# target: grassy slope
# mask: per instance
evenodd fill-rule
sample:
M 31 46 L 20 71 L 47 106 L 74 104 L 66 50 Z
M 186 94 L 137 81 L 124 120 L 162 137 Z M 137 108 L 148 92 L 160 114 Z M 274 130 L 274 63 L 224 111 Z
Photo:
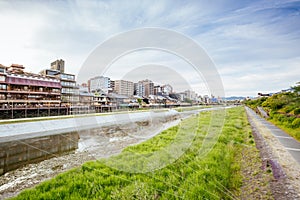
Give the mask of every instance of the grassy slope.
M 272 96 L 268 98 L 266 97 L 255 100 L 250 100 L 245 103 L 254 110 L 257 106 L 261 106 L 269 113 L 270 117 L 268 120 L 279 127 L 299 141 L 300 141 L 300 96 L 295 93 L 284 93 L 278 94 Z
M 212 150 L 204 158 L 198 153 L 211 121 L 211 112 L 201 113 L 199 116 L 190 118 L 182 122 L 182 127 L 176 126 L 165 131 L 153 138 L 145 142 L 138 145 L 126 148 L 116 159 L 128 156 L 128 152 L 133 152 L 145 154 L 162 149 L 173 141 L 179 129 L 183 127 L 182 131 L 190 132 L 190 127 L 185 129 L 185 124 L 197 127 L 196 131 L 196 135 L 190 148 L 177 160 L 173 163 L 162 169 L 147 173 L 130 173 L 112 169 L 104 164 L 105 161 L 95 161 L 89 162 L 80 167 L 59 175 L 53 179 L 45 182 L 32 189 L 24 191 L 14 199 L 183 199 L 231 199 L 233 195 L 239 196 L 242 180 L 240 156 L 244 148 L 248 145 L 253 146 L 253 140 L 248 141 L 248 135 L 250 128 L 242 107 L 237 108 L 228 109 L 224 127 L 218 141 Z M 217 124 L 212 128 L 218 128 L 222 124 Z M 129 165 L 132 160 L 128 159 L 127 161 Z

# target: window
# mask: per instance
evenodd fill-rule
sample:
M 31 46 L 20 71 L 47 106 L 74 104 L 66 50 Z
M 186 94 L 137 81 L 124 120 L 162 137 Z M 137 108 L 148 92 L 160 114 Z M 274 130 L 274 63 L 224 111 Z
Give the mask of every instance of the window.
M 7 89 L 7 85 L 1 84 L 0 85 L 0 90 L 6 90 Z
M 4 82 L 5 80 L 5 76 L 0 76 L 0 81 Z M 0 67 L 0 69 L 1 69 L 1 68 Z
M 75 80 L 75 75 L 63 74 L 61 74 L 61 79 L 71 80 Z

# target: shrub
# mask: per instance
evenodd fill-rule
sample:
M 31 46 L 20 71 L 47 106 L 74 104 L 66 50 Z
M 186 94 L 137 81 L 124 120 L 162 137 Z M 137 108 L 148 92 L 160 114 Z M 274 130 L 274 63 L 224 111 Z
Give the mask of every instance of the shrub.
M 292 127 L 296 128 L 300 127 L 300 118 L 295 118 L 297 119 L 294 119 L 292 123 Z
M 300 108 L 296 108 L 294 111 L 295 116 L 296 115 L 300 115 Z

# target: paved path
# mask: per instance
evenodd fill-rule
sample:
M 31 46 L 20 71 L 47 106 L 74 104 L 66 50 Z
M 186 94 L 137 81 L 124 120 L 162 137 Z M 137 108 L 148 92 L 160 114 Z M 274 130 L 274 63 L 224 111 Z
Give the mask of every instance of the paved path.
M 251 109 L 246 107 L 246 110 L 248 114 L 252 117 L 253 117 L 262 125 L 269 130 L 272 134 L 283 146 L 293 157 L 298 163 L 299 165 L 300 163 L 300 143 L 282 130 L 276 126 L 264 119 L 258 115 L 252 110 Z

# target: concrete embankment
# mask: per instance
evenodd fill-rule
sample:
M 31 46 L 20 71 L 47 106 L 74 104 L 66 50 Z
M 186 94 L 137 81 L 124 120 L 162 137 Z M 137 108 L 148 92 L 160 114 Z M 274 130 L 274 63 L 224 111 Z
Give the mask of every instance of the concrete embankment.
M 148 112 L 128 113 L 100 116 L 94 116 L 78 118 L 61 119 L 21 123 L 0 125 L 0 175 L 8 171 L 18 168 L 27 164 L 41 161 L 53 157 L 58 156 L 66 152 L 72 151 L 78 148 L 78 142 L 81 136 L 84 140 L 85 146 L 90 144 L 90 140 L 94 141 L 97 137 L 91 133 L 98 133 L 108 128 L 107 134 L 112 131 L 116 133 L 116 128 L 124 132 L 131 126 L 131 129 L 137 129 L 148 124 L 154 120 L 171 118 L 178 115 L 177 111 L 171 110 L 168 111 L 154 112 Z M 103 142 L 102 137 L 95 144 L 99 144 Z M 116 127 L 113 130 L 112 126 Z
M 18 168 L 27 164 L 37 162 L 54 157 L 59 156 L 66 152 L 72 151 L 78 148 L 78 141 L 79 137 L 77 132 L 70 132 L 61 134 L 44 136 L 18 140 L 6 142 L 0 142 L 0 175 L 7 172 Z

